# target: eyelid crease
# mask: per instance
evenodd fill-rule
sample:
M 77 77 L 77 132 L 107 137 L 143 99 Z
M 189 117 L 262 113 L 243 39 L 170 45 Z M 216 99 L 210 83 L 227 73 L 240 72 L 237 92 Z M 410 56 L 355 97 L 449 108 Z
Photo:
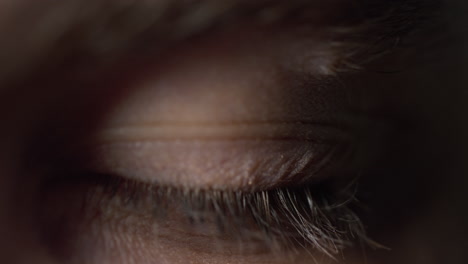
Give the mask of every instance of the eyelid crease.
M 118 126 L 104 129 L 97 137 L 97 143 L 104 143 L 134 141 L 157 141 L 180 140 L 288 140 L 301 140 L 318 143 L 325 143 L 348 142 L 352 139 L 352 135 L 344 128 L 335 124 L 303 122 L 257 122 L 215 123 L 201 123 L 192 124 L 184 123 L 164 122 L 154 124 L 136 125 Z

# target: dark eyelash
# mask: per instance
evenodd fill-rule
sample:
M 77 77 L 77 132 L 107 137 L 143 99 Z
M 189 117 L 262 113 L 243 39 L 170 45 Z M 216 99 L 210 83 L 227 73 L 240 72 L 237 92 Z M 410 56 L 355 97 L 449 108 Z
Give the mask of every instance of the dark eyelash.
M 220 235 L 227 232 L 231 235 L 236 235 L 240 242 L 260 236 L 270 247 L 284 250 L 306 249 L 318 251 L 332 257 L 338 254 L 344 249 L 356 243 L 371 242 L 366 236 L 364 228 L 359 218 L 353 210 L 357 203 L 354 197 L 356 184 L 354 183 L 344 186 L 335 182 L 325 182 L 318 184 L 301 187 L 289 187 L 263 191 L 247 192 L 226 190 L 204 189 L 196 190 L 154 185 L 135 181 L 113 176 L 104 176 L 101 180 L 99 185 L 103 187 L 102 192 L 114 200 L 118 200 L 118 204 L 125 207 L 131 207 L 137 212 L 150 208 L 153 217 L 158 218 L 164 217 L 175 205 L 179 206 L 183 217 L 194 227 L 203 226 L 208 219 L 214 221 Z

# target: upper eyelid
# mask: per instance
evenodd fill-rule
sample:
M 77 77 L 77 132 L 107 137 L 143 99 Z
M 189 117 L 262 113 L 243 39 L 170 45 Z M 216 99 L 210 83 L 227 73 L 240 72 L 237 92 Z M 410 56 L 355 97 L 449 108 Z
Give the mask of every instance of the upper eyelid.
M 88 169 L 101 173 L 119 175 L 123 177 L 140 181 L 171 186 L 183 186 L 189 188 L 201 188 L 206 187 L 224 189 L 268 189 L 286 183 L 292 183 L 315 181 L 331 176 L 323 169 L 332 169 L 340 165 L 344 150 L 334 146 L 319 144 L 295 142 L 243 141 L 216 141 L 212 142 L 182 141 L 167 142 L 161 141 L 152 142 L 128 143 L 115 143 L 102 146 L 91 150 L 92 159 L 87 164 Z
M 327 163 L 341 163 L 339 149 L 353 143 L 353 135 L 336 124 L 323 122 L 314 123 L 276 122 L 258 122 L 237 123 L 232 124 L 186 124 L 182 123 L 174 126 L 169 124 L 137 125 L 126 127 L 119 126 L 108 128 L 100 132 L 87 151 L 92 156 L 88 168 L 104 173 L 115 174 L 147 182 L 158 182 L 162 184 L 230 188 L 270 188 L 279 184 L 283 181 L 298 181 L 303 182 L 324 177 L 318 173 L 324 168 L 334 166 Z

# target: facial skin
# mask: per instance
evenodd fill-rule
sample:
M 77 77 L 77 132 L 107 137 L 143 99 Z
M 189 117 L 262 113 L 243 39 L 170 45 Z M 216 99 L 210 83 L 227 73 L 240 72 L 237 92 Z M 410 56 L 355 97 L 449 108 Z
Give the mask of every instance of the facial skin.
M 168 9 L 164 1 L 125 3 L 69 1 L 59 4 L 49 1 L 41 7 L 27 0 L 4 4 L 0 33 L 6 40 L 0 47 L 4 60 L 0 66 L 0 94 L 4 124 L 1 131 L 0 180 L 0 261 L 7 263 L 370 263 L 464 263 L 465 196 L 466 188 L 464 105 L 464 47 L 455 10 L 462 10 L 454 3 L 444 4 L 438 19 L 419 24 L 407 32 L 389 33 L 398 25 L 376 19 L 384 16 L 378 7 L 372 24 L 357 21 L 354 10 L 369 11 L 365 0 L 350 8 L 347 1 L 316 1 L 293 19 L 277 11 L 293 9 L 292 5 L 268 8 L 251 5 L 253 12 L 229 11 L 218 14 L 216 10 L 244 10 L 248 7 L 217 3 L 217 8 L 179 8 L 189 4 L 172 1 L 182 15 L 178 19 L 155 12 Z M 197 190 L 254 191 L 276 190 L 285 186 L 318 186 L 329 181 L 353 182 L 359 176 L 356 197 L 366 209 L 355 211 L 367 230 L 367 236 L 383 246 L 362 242 L 330 258 L 320 246 L 328 241 L 289 250 L 274 247 L 260 239 L 236 234 L 246 230 L 255 237 L 257 231 L 246 216 L 240 229 L 228 215 L 223 218 L 225 231 L 220 233 L 217 213 L 204 211 L 204 225 L 193 225 L 184 214 L 196 212 L 176 190 L 191 193 Z M 102 174 L 175 189 L 174 193 L 152 201 L 144 195 L 148 187 L 136 189 L 138 200 L 124 201 L 132 195 L 119 189 L 111 196 L 97 179 Z M 423 16 L 417 12 L 404 15 L 400 9 L 392 21 Z M 382 1 L 381 10 L 390 9 L 390 4 Z M 374 45 L 383 35 L 389 38 Z

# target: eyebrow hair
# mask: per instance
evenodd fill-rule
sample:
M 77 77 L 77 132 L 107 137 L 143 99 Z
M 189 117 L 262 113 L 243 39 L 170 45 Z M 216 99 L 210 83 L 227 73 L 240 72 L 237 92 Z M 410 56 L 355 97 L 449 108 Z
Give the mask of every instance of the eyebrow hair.
M 257 1 L 237 0 L 220 1 L 216 0 L 187 1 L 177 0 L 118 1 L 102 0 L 86 1 L 78 0 L 34 4 L 32 2 L 11 11 L 0 27 L 0 35 L 9 36 L 0 45 L 0 56 L 4 58 L 0 68 L 0 83 L 9 78 L 23 78 L 40 67 L 56 64 L 49 67 L 63 67 L 58 64 L 86 58 L 90 61 L 117 59 L 127 51 L 155 51 L 192 37 L 208 33 L 241 22 L 257 23 L 264 26 L 285 23 L 303 26 L 325 26 L 330 30 L 331 44 L 341 45 L 349 57 L 365 57 L 369 60 L 395 43 L 399 39 L 410 34 L 426 21 L 431 20 L 440 0 L 369 0 L 294 0 L 290 1 L 268 0 Z
M 116 38 L 105 42 L 110 46 L 115 45 L 122 39 L 127 41 L 132 38 L 138 41 L 137 45 L 140 50 L 144 45 L 153 47 L 185 39 L 216 30 L 220 30 L 231 25 L 248 21 L 253 26 L 262 26 L 284 24 L 306 25 L 318 27 L 326 26 L 338 37 L 361 42 L 370 41 L 369 37 L 382 40 L 401 37 L 409 34 L 427 21 L 434 17 L 433 11 L 437 9 L 439 0 L 329 0 L 293 0 L 289 1 L 269 0 L 256 1 L 234 0 L 171 1 L 167 0 L 143 2 L 134 1 L 127 5 L 115 4 L 110 4 L 106 1 L 95 10 L 95 15 L 90 17 L 89 25 L 94 28 L 95 24 L 104 23 L 101 27 L 107 28 L 104 35 Z M 95 41 L 97 36 L 93 35 L 90 41 Z

